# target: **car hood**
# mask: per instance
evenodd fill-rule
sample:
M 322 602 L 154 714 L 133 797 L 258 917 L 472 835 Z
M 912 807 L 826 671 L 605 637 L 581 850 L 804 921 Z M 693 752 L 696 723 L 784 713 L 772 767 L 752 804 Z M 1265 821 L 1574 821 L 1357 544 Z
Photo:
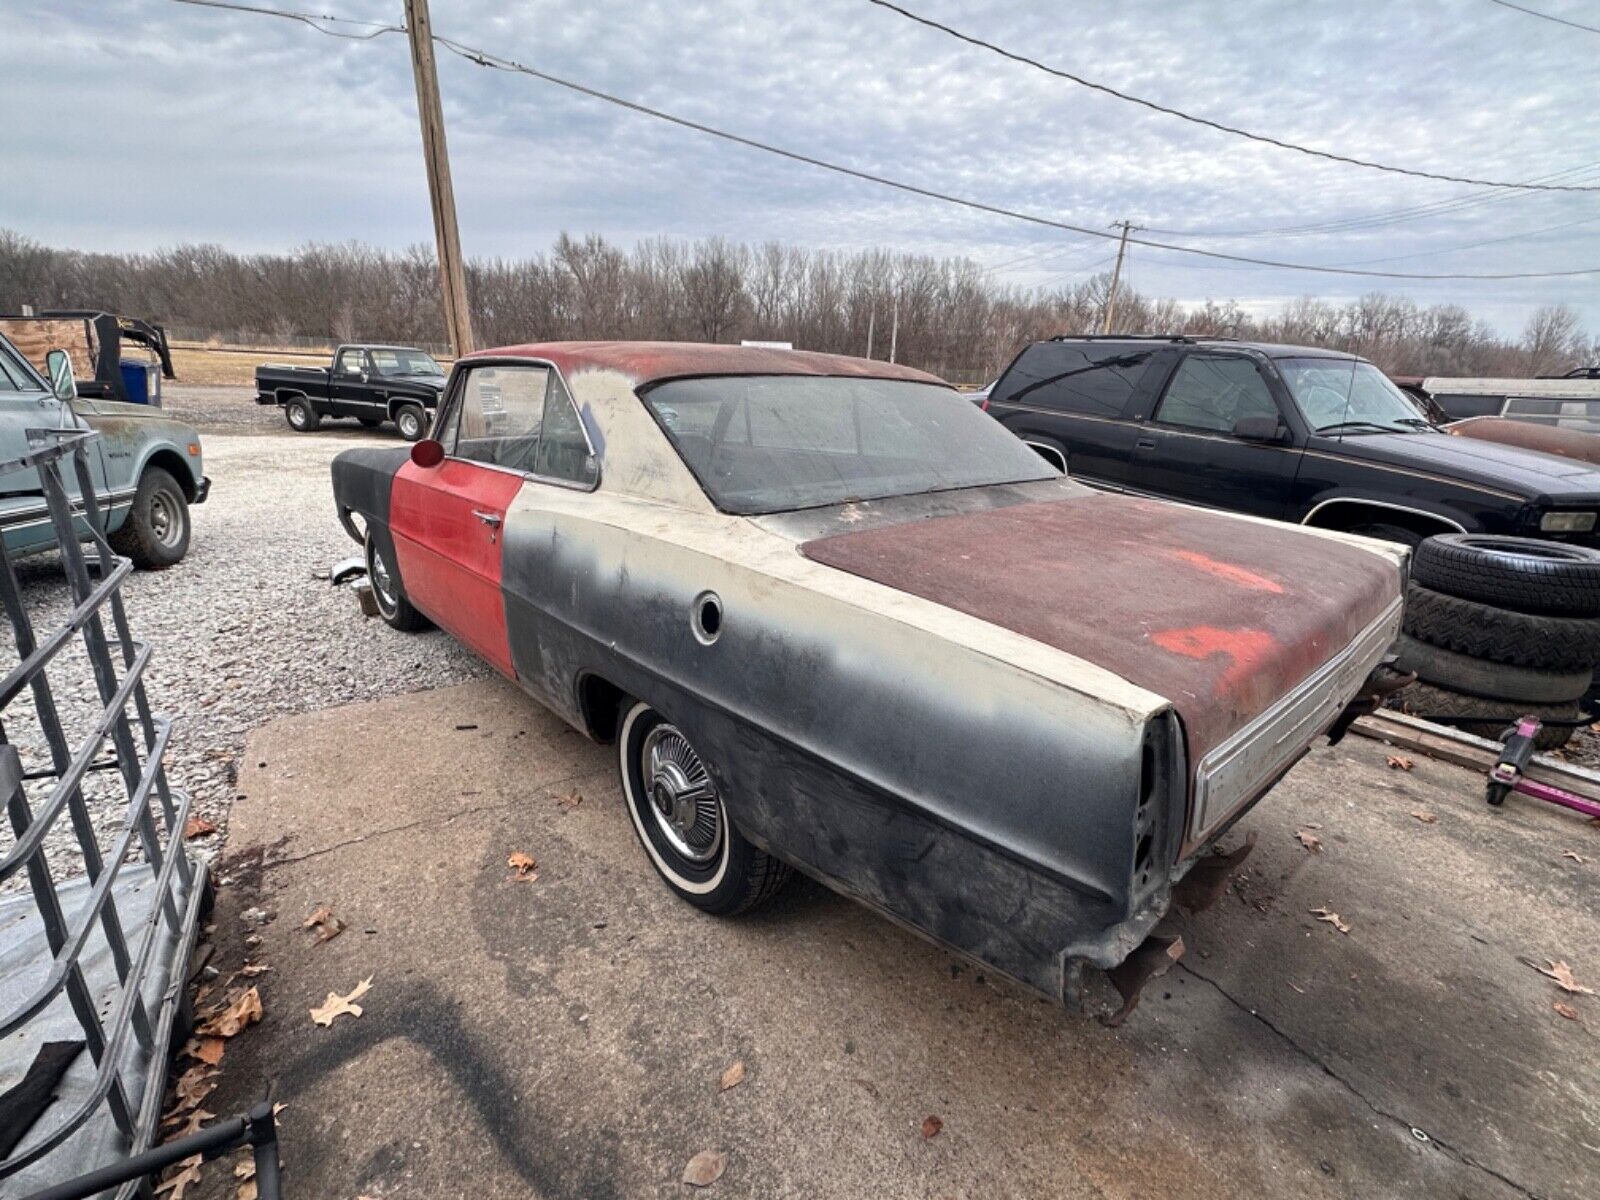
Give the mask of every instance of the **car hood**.
M 1490 441 L 1428 433 L 1410 434 L 1358 434 L 1338 440 L 1318 439 L 1337 453 L 1348 458 L 1416 469 L 1516 493 L 1531 499 L 1540 496 L 1585 498 L 1600 497 L 1600 469 L 1583 462 L 1517 446 Z
M 1171 701 L 1183 724 L 1191 765 L 1282 698 L 1388 611 L 1400 595 L 1400 567 L 1392 557 L 1317 534 L 1152 500 L 1095 494 L 892 524 L 817 538 L 799 547 L 807 558 L 966 613 L 1093 663 Z
M 1594 466 L 1600 466 L 1600 435 L 1577 430 L 1499 417 L 1486 416 L 1465 419 L 1445 426 L 1443 431 L 1453 436 L 1512 446 L 1584 462 Z
M 398 383 L 427 388 L 441 393 L 445 386 L 446 381 L 445 377 L 430 375 L 394 375 L 381 377 L 378 382 Z

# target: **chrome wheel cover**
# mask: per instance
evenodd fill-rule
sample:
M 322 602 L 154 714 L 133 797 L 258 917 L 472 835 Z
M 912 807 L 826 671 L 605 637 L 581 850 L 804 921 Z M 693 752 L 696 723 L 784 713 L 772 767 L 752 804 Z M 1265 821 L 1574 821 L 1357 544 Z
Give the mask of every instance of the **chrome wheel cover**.
M 381 553 L 373 542 L 368 542 L 368 575 L 381 610 L 389 614 L 396 610 L 398 597 L 395 592 L 393 580 Z
M 639 763 L 645 793 L 644 804 L 666 841 L 683 858 L 699 866 L 710 862 L 720 851 L 724 837 L 722 808 L 705 766 L 685 736 L 674 726 L 663 723 L 650 730 L 641 744 Z
M 163 491 L 157 491 L 150 497 L 149 522 L 152 535 L 164 547 L 173 549 L 181 540 L 183 525 L 182 515 L 172 497 Z
M 417 435 L 420 431 L 420 421 L 413 412 L 406 410 L 399 415 L 397 423 L 400 431 L 405 438 L 410 439 Z

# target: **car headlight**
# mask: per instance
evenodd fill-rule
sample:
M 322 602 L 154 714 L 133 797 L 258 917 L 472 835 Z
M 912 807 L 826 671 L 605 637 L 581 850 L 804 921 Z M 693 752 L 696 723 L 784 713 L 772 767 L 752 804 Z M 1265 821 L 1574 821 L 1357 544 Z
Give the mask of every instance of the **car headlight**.
M 1539 527 L 1542 532 L 1563 533 L 1580 533 L 1594 531 L 1598 515 L 1594 512 L 1549 512 L 1542 515 Z

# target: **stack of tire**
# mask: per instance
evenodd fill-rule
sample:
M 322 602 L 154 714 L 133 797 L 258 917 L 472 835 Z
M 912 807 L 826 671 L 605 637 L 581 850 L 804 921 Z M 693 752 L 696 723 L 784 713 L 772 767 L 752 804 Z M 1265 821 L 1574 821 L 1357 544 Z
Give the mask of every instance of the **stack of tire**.
M 1414 551 L 1396 668 L 1417 674 L 1418 681 L 1399 692 L 1392 703 L 1406 712 L 1497 740 L 1518 717 L 1531 714 L 1546 722 L 1537 740 L 1541 750 L 1562 746 L 1590 716 L 1591 695 L 1600 659 L 1600 551 L 1566 543 L 1479 534 L 1450 534 L 1426 538 Z

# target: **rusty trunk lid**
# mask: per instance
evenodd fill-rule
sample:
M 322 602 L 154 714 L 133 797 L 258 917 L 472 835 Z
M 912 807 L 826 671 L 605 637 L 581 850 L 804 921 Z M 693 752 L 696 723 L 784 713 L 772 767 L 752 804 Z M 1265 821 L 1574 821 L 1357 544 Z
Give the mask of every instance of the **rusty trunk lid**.
M 1099 665 L 1171 701 L 1182 722 L 1191 766 L 1281 700 L 1392 608 L 1399 594 L 1400 572 L 1396 562 L 1365 549 L 1286 526 L 1258 523 L 1159 501 L 1096 493 L 894 524 L 815 538 L 799 547 L 806 558 L 958 610 Z

